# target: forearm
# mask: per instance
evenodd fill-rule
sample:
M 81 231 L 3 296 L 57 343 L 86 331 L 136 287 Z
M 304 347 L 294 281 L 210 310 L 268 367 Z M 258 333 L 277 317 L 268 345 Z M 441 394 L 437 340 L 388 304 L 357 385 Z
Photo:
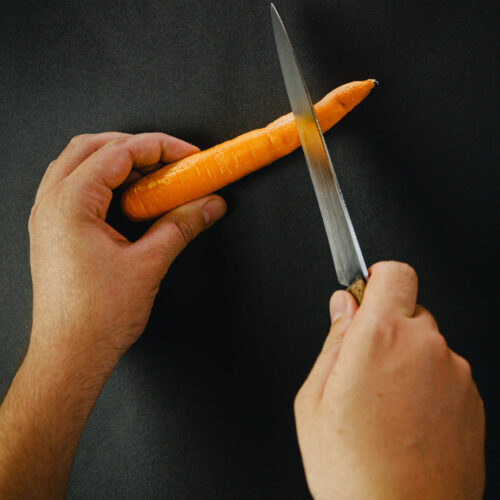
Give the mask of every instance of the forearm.
M 60 498 L 64 497 L 68 477 L 74 454 L 87 419 L 102 388 L 116 363 L 115 359 L 96 356 L 90 351 L 74 353 L 62 346 L 40 348 L 32 343 L 0 409 L 0 498 Z
M 105 222 L 114 189 L 137 174 L 131 168 L 152 167 L 177 161 L 190 154 L 197 152 L 198 148 L 167 135 L 158 133 L 132 135 L 111 132 L 78 136 L 52 163 L 42 179 L 29 219 L 31 272 L 33 284 L 33 312 L 34 324 L 29 351 L 0 409 L 0 498 L 51 498 L 64 496 L 67 479 L 79 438 L 100 391 L 119 358 L 141 335 L 147 323 L 159 285 L 173 261 L 190 240 L 207 228 L 224 214 L 227 206 L 218 196 L 205 197 L 173 210 L 154 223 L 143 236 L 133 243 Z

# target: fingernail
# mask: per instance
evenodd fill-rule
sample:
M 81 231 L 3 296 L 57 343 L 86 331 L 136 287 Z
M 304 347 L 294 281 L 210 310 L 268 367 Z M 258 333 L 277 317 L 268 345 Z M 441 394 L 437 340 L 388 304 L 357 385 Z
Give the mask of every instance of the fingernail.
M 347 303 L 343 292 L 335 292 L 332 297 L 330 304 L 330 312 L 332 324 L 338 319 L 346 312 L 347 308 Z
M 202 211 L 205 223 L 208 226 L 212 224 L 224 215 L 226 211 L 226 203 L 220 198 L 214 198 L 209 199 L 203 206 Z

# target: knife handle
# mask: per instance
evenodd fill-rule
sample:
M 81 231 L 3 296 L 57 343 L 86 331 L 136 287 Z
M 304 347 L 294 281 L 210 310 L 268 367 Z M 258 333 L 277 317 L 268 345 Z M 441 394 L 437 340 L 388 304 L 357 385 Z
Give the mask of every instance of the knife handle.
M 347 289 L 347 291 L 351 293 L 354 297 L 359 305 L 360 305 L 363 299 L 365 287 L 365 281 L 363 277 L 359 276 L 355 279 L 355 280 Z

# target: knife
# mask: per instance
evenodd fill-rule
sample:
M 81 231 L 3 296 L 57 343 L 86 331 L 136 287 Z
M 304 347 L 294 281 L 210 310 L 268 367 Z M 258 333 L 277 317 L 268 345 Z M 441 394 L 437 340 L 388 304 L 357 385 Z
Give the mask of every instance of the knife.
M 314 108 L 294 51 L 284 25 L 274 5 L 271 2 L 271 11 L 272 25 L 282 73 L 304 153 L 321 213 L 333 259 L 338 281 L 361 303 L 368 274 L 365 262 L 338 182 Z

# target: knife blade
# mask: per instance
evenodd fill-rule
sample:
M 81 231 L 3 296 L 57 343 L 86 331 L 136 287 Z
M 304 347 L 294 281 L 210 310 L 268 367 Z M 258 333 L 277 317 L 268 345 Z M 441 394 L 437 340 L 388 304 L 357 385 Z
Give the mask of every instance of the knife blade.
M 365 262 L 345 203 L 319 123 L 296 56 L 283 22 L 280 17 L 275 6 L 271 2 L 271 14 L 273 30 L 280 63 L 287 92 L 298 130 L 300 139 L 316 195 L 332 255 L 339 284 L 345 285 L 360 303 L 363 295 L 365 280 L 368 274 Z

